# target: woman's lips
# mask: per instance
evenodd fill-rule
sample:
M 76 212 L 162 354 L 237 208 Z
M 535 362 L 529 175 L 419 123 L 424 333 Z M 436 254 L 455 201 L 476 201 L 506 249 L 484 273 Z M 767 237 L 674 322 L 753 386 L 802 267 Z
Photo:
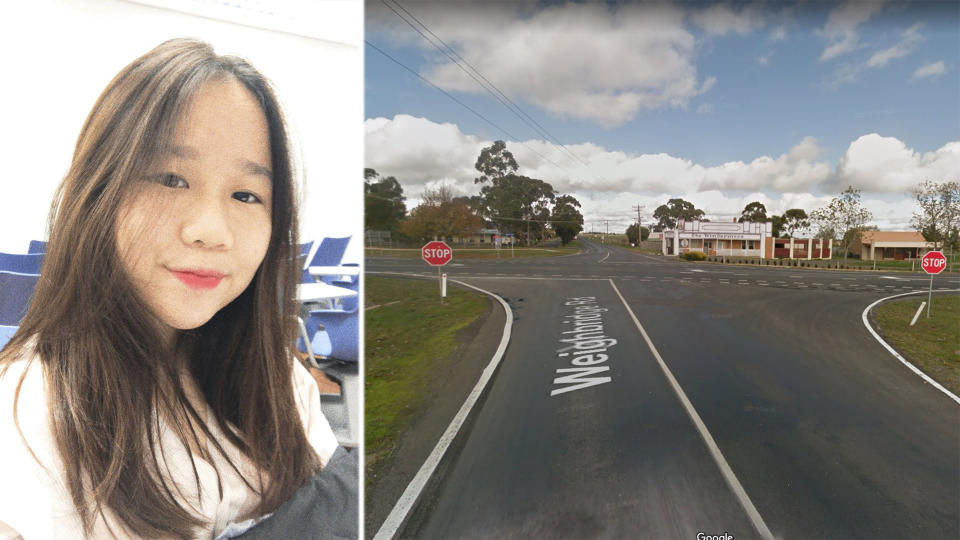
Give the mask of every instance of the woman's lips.
M 192 289 L 198 289 L 198 290 L 215 288 L 220 282 L 225 274 L 211 270 L 198 269 L 172 270 L 169 271 L 182 282 Z

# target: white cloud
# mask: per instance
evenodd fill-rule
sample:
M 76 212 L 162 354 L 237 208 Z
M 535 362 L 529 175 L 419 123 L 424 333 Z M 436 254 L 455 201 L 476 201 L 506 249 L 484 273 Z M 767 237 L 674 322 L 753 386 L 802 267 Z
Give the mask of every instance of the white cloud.
M 465 60 L 512 99 L 527 101 L 559 117 L 591 121 L 607 127 L 620 125 L 633 119 L 639 111 L 668 107 L 685 107 L 693 97 L 711 90 L 711 78 L 701 82 L 695 62 L 696 39 L 684 26 L 685 13 L 681 8 L 668 4 L 629 4 L 613 7 L 600 3 L 551 5 L 539 10 L 529 4 L 497 3 L 441 4 L 412 4 L 409 10 Z M 445 90 L 478 93 L 486 92 L 446 56 L 440 54 L 390 12 L 384 15 L 382 6 L 368 4 L 368 19 L 376 30 L 386 37 L 423 48 L 432 59 L 421 71 L 422 75 Z
M 486 142 L 477 137 L 463 134 L 455 124 L 437 124 L 426 119 L 397 114 L 393 119 L 375 118 L 366 120 L 364 127 L 365 135 L 365 167 L 375 168 L 382 176 L 395 176 L 411 194 L 418 194 L 426 187 L 436 187 L 438 182 L 454 180 L 462 184 L 471 183 L 478 174 L 473 168 L 476 158 Z
M 574 161 L 559 148 L 542 141 L 506 141 L 521 167 L 519 173 L 548 180 L 559 192 L 573 195 L 582 203 L 588 229 L 609 220 L 611 232 L 624 229 L 633 219 L 632 205 L 645 205 L 645 223 L 650 222 L 653 210 L 673 197 L 681 197 L 704 209 L 712 220 L 726 220 L 737 216 L 747 203 L 757 200 L 765 204 L 768 214 L 781 214 L 792 207 L 810 211 L 825 204 L 849 184 L 863 190 L 863 202 L 874 214 L 874 223 L 886 230 L 906 229 L 914 204 L 907 191 L 921 180 L 955 178 L 960 166 L 960 142 L 950 142 L 933 152 L 916 152 L 897 139 L 868 133 L 852 142 L 835 169 L 822 160 L 817 140 L 809 136 L 778 157 L 760 156 L 749 162 L 735 161 L 709 167 L 669 154 L 640 154 L 610 150 L 588 142 L 564 147 L 578 158 Z M 395 175 L 404 187 L 409 207 L 413 207 L 425 187 L 447 186 L 459 194 L 476 194 L 474 162 L 481 149 L 492 142 L 462 133 L 456 125 L 435 123 L 427 119 L 400 114 L 392 119 L 378 118 L 366 120 L 366 167 L 373 167 L 383 175 Z
M 934 78 L 946 73 L 945 61 L 938 61 L 923 65 L 913 73 L 912 78 L 916 79 L 927 78 Z
M 881 11 L 884 6 L 884 0 L 870 1 L 851 0 L 831 10 L 824 28 L 820 32 L 827 38 L 828 42 L 820 57 L 821 62 L 830 60 L 856 50 L 859 46 L 859 27 L 873 16 Z
M 785 25 L 781 25 L 772 29 L 769 34 L 768 39 L 771 42 L 780 42 L 785 40 L 787 35 L 786 29 Z
M 923 38 L 920 32 L 923 23 L 916 23 L 901 34 L 899 41 L 890 47 L 876 52 L 865 62 L 857 64 L 846 63 L 839 66 L 821 83 L 822 86 L 835 89 L 844 84 L 851 83 L 857 81 L 865 70 L 882 68 L 892 60 L 904 57 L 912 52 Z
M 757 57 L 757 63 L 761 65 L 768 65 L 771 58 L 774 54 L 774 50 L 768 53 L 768 54 Z
M 873 68 L 885 66 L 891 60 L 904 57 L 910 53 L 923 38 L 919 32 L 922 27 L 922 23 L 917 23 L 904 31 L 899 42 L 889 48 L 877 52 L 867 61 L 867 66 Z
M 728 4 L 716 4 L 705 9 L 693 11 L 690 16 L 692 22 L 703 30 L 709 36 L 724 36 L 730 33 L 744 35 L 764 24 L 764 18 L 758 7 L 752 4 L 736 11 Z
M 698 114 L 708 114 L 712 113 L 714 109 L 712 105 L 708 103 L 703 103 L 698 106 L 697 111 Z
M 901 140 L 891 137 L 884 137 L 874 132 L 860 137 L 851 143 L 839 162 L 834 185 L 838 186 L 850 184 L 865 191 L 903 193 L 908 191 L 925 179 L 938 180 L 955 179 L 960 169 L 960 142 L 950 142 L 932 152 L 920 153 L 908 148 Z
M 567 145 L 566 149 L 578 158 L 573 159 L 556 146 L 540 140 L 508 141 L 508 147 L 520 165 L 520 174 L 547 179 L 560 191 L 601 193 L 678 191 L 688 193 L 714 189 L 741 191 L 753 190 L 794 191 L 810 190 L 830 177 L 831 169 L 827 163 L 817 161 L 820 151 L 815 139 L 807 137 L 780 157 L 761 156 L 748 163 L 737 161 L 708 168 L 686 159 L 665 154 L 639 154 L 608 150 L 591 143 Z M 481 148 L 491 143 L 463 133 L 454 124 L 436 124 L 427 119 L 398 114 L 394 119 L 378 118 L 366 120 L 366 167 L 375 168 L 380 174 L 396 176 L 405 186 L 409 185 L 416 191 L 431 181 L 454 181 L 464 192 L 474 190 L 473 179 L 478 174 L 472 167 Z
M 701 181 L 700 189 L 707 190 L 713 189 L 734 190 L 756 190 L 763 189 L 779 191 L 787 191 L 813 187 L 816 184 L 828 179 L 831 174 L 831 167 L 825 162 L 815 162 L 820 152 L 815 138 L 807 137 L 787 153 L 775 158 L 761 156 L 748 163 L 740 161 L 726 163 L 707 169 L 704 177 Z

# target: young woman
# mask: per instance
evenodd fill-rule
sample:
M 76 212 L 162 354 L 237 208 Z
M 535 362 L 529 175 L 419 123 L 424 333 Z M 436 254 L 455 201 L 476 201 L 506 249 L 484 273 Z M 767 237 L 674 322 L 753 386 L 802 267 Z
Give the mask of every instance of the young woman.
M 299 277 L 295 188 L 284 124 L 276 99 L 266 79 L 241 58 L 217 56 L 207 44 L 190 40 L 171 40 L 124 67 L 98 98 L 79 135 L 72 164 L 52 204 L 48 250 L 31 306 L 15 336 L 0 355 L 0 537 L 216 537 L 226 530 L 238 531 L 275 510 L 323 467 L 338 447 L 319 406 L 319 396 L 309 373 L 293 358 L 297 308 L 295 293 Z

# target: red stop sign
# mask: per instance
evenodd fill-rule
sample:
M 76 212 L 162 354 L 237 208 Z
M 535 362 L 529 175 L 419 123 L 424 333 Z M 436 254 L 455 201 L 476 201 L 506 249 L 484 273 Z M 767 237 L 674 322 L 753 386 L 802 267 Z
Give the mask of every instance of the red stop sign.
M 946 268 L 946 258 L 941 251 L 931 251 L 923 256 L 921 262 L 921 267 L 929 274 L 938 274 Z
M 448 263 L 452 258 L 452 250 L 448 245 L 441 241 L 430 241 L 421 248 L 422 259 L 432 266 L 442 266 Z

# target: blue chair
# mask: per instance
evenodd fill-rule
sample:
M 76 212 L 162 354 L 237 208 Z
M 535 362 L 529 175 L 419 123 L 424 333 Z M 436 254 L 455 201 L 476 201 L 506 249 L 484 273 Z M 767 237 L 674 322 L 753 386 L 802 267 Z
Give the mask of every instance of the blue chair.
M 0 325 L 7 326 L 19 326 L 21 319 L 25 315 L 30 303 L 34 290 L 40 275 L 32 274 L 26 274 L 0 271 Z
M 346 288 L 359 293 L 360 275 L 330 275 L 320 277 L 321 281 L 330 285 Z M 343 311 L 355 311 L 359 304 L 359 296 L 345 298 L 341 300 Z M 345 267 L 359 267 L 358 263 L 348 263 L 341 265 Z
M 45 254 L 16 254 L 0 253 L 0 271 L 12 272 L 24 274 L 35 274 L 39 276 L 44 259 Z
M 326 337 L 313 336 L 312 345 L 317 353 L 327 357 L 346 362 L 357 362 L 359 357 L 359 317 L 357 311 L 325 310 L 311 311 L 310 319 L 317 318 L 324 328 Z M 327 340 L 330 344 L 327 350 Z
M 17 330 L 19 326 L 14 326 L 0 325 L 0 351 L 6 346 L 6 344 L 10 341 Z
M 335 266 L 339 265 L 342 259 L 351 238 L 351 236 L 345 237 L 325 237 L 317 248 L 316 252 L 311 260 L 304 265 L 304 269 L 302 275 L 302 282 L 309 283 L 314 281 L 308 270 L 309 266 Z M 303 247 L 301 244 L 301 253 L 303 253 Z M 309 255 L 309 248 L 307 252 Z
M 28 250 L 28 254 L 41 254 L 46 253 L 47 249 L 47 241 L 31 240 L 29 246 Z
M 308 266 L 335 266 L 339 265 L 342 259 L 351 238 L 351 236 L 341 238 L 333 237 L 327 237 L 322 240 L 313 258 L 310 262 Z
M 359 357 L 359 317 L 357 311 L 329 310 L 313 310 L 305 323 L 307 333 L 311 340 L 310 347 L 314 354 L 345 362 L 357 362 Z M 298 348 L 304 350 L 302 338 L 298 343 Z

